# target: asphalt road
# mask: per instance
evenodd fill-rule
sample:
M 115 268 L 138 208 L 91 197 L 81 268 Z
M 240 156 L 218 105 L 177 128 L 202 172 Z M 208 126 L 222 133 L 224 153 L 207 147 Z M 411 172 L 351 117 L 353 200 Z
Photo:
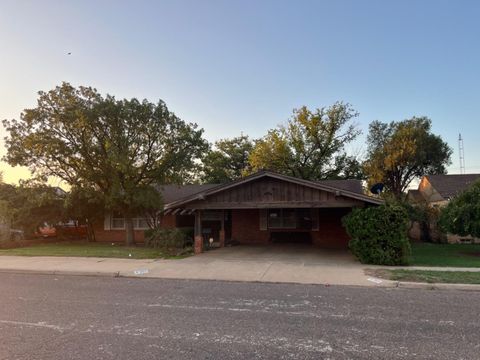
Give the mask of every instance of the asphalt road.
M 0 359 L 250 359 L 480 359 L 480 292 L 445 291 L 274 284 L 115 278 L 39 275 L 0 274 Z

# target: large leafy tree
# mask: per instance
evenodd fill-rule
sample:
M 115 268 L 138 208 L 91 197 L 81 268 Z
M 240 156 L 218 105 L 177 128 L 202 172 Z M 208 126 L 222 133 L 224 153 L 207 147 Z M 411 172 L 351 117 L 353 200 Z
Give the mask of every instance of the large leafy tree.
M 424 175 L 441 174 L 446 173 L 446 166 L 450 165 L 451 148 L 443 141 L 441 137 L 432 133 L 431 128 L 431 120 L 425 117 L 413 117 L 413 118 L 398 122 L 384 123 L 377 121 L 370 123 L 368 138 L 368 155 L 363 167 L 366 176 L 370 185 L 377 183 L 383 183 L 387 191 L 391 192 L 396 198 L 401 198 L 412 181 Z
M 87 229 L 87 240 L 91 242 L 96 241 L 93 224 L 103 218 L 105 207 L 105 200 L 103 194 L 93 188 L 81 187 L 73 186 L 66 195 L 64 201 L 64 206 L 65 218 L 70 220 L 71 219 L 78 221 L 78 225 L 85 225 Z
M 223 183 L 234 180 L 242 176 L 242 174 L 249 168 L 249 157 L 253 147 L 253 143 L 248 136 L 242 134 L 240 136 L 229 139 L 223 139 L 215 142 L 213 149 L 210 149 L 203 160 L 203 175 L 202 180 L 207 183 Z
M 361 133 L 351 121 L 358 115 L 349 104 L 338 102 L 329 107 L 319 108 L 313 111 L 304 106 L 295 110 L 292 117 L 286 125 L 282 125 L 275 129 L 270 130 L 264 138 L 258 140 L 250 156 L 250 163 L 253 170 L 267 169 L 288 175 L 310 180 L 318 180 L 335 178 L 360 177 L 360 166 L 355 157 L 347 154 L 344 147 Z
M 189 181 L 193 177 L 192 172 L 208 145 L 202 137 L 203 131 L 194 124 L 186 123 L 170 112 L 164 102 L 152 103 L 146 100 L 128 99 L 118 100 L 112 95 L 102 96 L 96 89 L 89 87 L 74 87 L 66 82 L 50 91 L 40 92 L 36 108 L 24 110 L 19 120 L 3 121 L 8 133 L 6 140 L 7 154 L 4 159 L 11 165 L 28 166 L 34 175 L 44 179 L 50 176 L 57 177 L 77 188 L 92 188 L 102 193 L 106 207 L 122 212 L 125 218 L 127 244 L 134 244 L 133 218 L 145 205 L 150 208 L 152 201 L 160 202 L 160 197 L 152 198 L 152 184 Z
M 441 211 L 439 220 L 439 224 L 442 230 L 446 232 L 462 236 L 466 236 L 470 235 L 475 237 L 480 238 L 480 182 L 477 182 L 468 189 L 460 194 L 449 202 Z
M 54 224 L 64 219 L 64 206 L 65 192 L 57 187 L 53 187 L 31 180 L 26 181 L 22 181 L 19 186 L 7 184 L 0 184 L 0 201 L 3 206 L 2 210 L 2 221 L 7 223 L 13 228 L 23 230 L 26 236 L 30 237 L 45 223 Z

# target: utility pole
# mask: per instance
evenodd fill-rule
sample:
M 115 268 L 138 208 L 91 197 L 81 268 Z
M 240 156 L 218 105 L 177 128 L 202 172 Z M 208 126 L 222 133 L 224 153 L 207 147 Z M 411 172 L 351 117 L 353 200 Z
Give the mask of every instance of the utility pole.
M 460 169 L 460 174 L 465 174 L 465 163 L 464 150 L 464 146 L 463 139 L 460 133 L 459 134 L 458 142 L 459 146 L 459 151 Z

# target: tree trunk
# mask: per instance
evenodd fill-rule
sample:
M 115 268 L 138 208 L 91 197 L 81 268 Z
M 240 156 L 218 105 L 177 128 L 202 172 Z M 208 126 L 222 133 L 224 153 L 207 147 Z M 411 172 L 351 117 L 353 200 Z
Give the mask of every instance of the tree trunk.
M 134 231 L 133 222 L 133 218 L 130 212 L 126 210 L 124 217 L 125 221 L 126 239 L 126 245 L 129 246 L 134 246 L 135 244 Z
M 87 219 L 86 218 L 87 234 L 87 242 L 96 242 L 95 234 L 93 226 L 93 223 Z

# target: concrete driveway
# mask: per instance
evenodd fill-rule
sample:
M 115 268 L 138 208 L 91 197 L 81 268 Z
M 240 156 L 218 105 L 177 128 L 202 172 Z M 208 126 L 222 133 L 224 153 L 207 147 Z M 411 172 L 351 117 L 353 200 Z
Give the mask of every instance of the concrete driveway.
M 359 264 L 348 250 L 340 250 L 324 249 L 306 244 L 274 244 L 263 246 L 259 245 L 255 246 L 242 245 L 211 250 L 188 259 L 192 261 L 197 260 L 203 262 L 222 260 L 222 261 L 273 262 L 286 263 L 300 265 L 346 266 L 358 266 Z
M 286 245 L 252 246 L 239 246 L 216 249 L 182 260 L 160 260 L 150 265 L 146 277 L 180 278 L 195 279 L 246 281 L 279 282 L 311 284 L 364 285 L 376 285 L 369 281 L 364 273 L 364 268 L 348 251 L 328 250 L 314 247 L 307 245 L 290 244 Z

